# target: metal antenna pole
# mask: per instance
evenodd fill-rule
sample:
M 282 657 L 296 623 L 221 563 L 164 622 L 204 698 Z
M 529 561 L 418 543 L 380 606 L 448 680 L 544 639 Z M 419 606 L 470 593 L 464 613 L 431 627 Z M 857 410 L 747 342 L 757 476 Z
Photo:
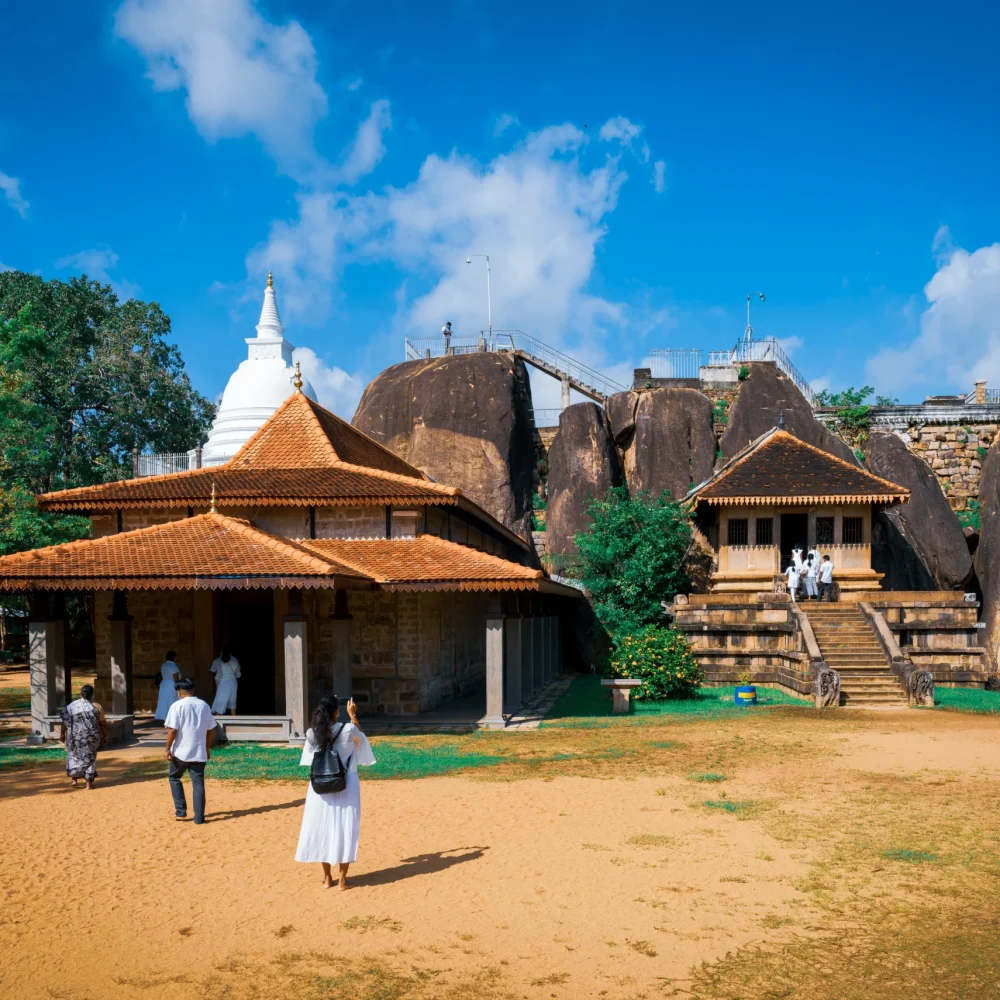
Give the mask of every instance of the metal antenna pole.
M 488 322 L 490 351 L 494 349 L 492 333 L 491 298 L 491 279 L 490 260 L 489 255 L 486 255 L 487 275 L 488 309 Z

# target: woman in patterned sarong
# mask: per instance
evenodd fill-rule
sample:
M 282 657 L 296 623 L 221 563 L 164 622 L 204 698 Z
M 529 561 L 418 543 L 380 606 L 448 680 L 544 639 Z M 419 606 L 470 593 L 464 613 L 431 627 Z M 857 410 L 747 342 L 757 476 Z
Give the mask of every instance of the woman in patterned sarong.
M 81 687 L 81 697 L 69 703 L 62 711 L 60 738 L 65 744 L 67 757 L 66 761 L 67 773 L 76 788 L 80 778 L 85 779 L 87 789 L 92 789 L 94 780 L 97 776 L 96 761 L 98 748 L 107 742 L 107 728 L 104 713 L 100 705 L 93 704 L 94 688 L 88 684 Z

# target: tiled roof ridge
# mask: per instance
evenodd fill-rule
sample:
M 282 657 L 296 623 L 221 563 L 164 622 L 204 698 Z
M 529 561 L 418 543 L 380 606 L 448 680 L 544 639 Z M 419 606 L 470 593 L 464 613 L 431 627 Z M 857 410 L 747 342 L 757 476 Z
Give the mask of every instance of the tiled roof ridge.
M 216 468 L 246 468 L 246 466 L 236 466 L 236 460 L 255 444 L 278 416 L 292 404 L 296 397 L 303 394 L 296 390 L 284 400 L 280 406 L 259 426 L 250 437 L 237 451 L 233 456 Z M 321 436 L 330 444 L 325 434 Z
M 386 582 L 386 578 L 378 574 L 367 568 L 363 568 L 359 565 L 351 561 L 350 558 L 340 558 L 338 557 L 342 564 L 374 581 L 378 583 L 382 583 Z M 361 539 L 348 539 L 335 538 L 331 539 L 310 539 L 309 542 L 318 541 L 388 541 L 388 539 L 379 539 L 375 538 Z M 302 541 L 303 546 L 312 550 L 312 546 L 308 542 Z M 322 554 L 322 549 L 317 550 Z
M 147 476 L 116 480 L 43 493 L 37 495 L 36 500 L 40 502 L 52 501 L 58 497 L 59 501 L 68 500 L 85 492 L 106 487 L 122 486 L 134 483 L 153 483 L 168 480 L 176 480 L 182 478 L 192 478 L 213 473 L 229 466 L 229 461 L 216 466 L 211 466 Z
M 471 551 L 475 552 L 478 558 L 482 558 L 489 562 L 506 565 L 510 565 L 513 561 L 495 555 L 481 550 L 472 549 Z M 452 541 L 435 536 L 429 535 L 424 535 L 420 536 L 436 544 L 450 549 L 454 547 L 467 548 Z M 521 567 L 530 571 L 535 579 L 540 579 L 544 577 L 544 572 L 540 569 L 529 567 Z M 514 564 L 520 566 L 522 564 Z
M 297 390 L 290 398 L 293 400 L 299 397 L 303 402 L 299 404 L 304 406 L 307 414 L 307 419 L 310 420 L 315 429 L 319 434 L 325 447 L 329 452 L 334 462 L 340 461 L 340 457 L 336 451 L 332 442 L 327 434 L 324 430 L 313 407 L 315 404 L 305 394 Z
M 348 471 L 362 473 L 393 482 L 412 484 L 416 478 L 379 469 L 373 467 L 363 466 L 337 459 L 333 467 Z M 435 482 L 427 477 L 416 481 L 423 487 L 448 496 L 463 496 L 461 489 L 457 487 L 446 486 Z
M 721 469 L 698 487 L 688 493 L 687 498 L 696 499 L 698 495 L 709 488 L 720 486 L 729 475 L 751 457 L 773 442 L 787 439 L 795 445 L 803 447 L 815 453 L 824 459 L 839 465 L 852 472 L 889 487 L 892 495 L 898 497 L 909 497 L 909 490 L 872 473 L 860 465 L 855 466 L 845 460 L 803 440 L 788 431 L 775 427 L 761 435 L 735 456 Z M 857 492 L 846 494 L 827 494 L 831 496 L 857 496 Z

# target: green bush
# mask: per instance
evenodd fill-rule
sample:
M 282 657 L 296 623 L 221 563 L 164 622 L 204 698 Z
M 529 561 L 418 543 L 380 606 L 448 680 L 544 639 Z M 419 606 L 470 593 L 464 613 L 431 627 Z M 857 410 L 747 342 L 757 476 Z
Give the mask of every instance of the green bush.
M 740 368 L 738 374 L 738 380 L 741 382 L 745 381 L 749 376 L 750 370 L 748 366 L 744 364 Z
M 538 493 L 537 492 L 532 494 L 532 510 L 547 510 L 547 499 Z
M 612 677 L 640 679 L 644 684 L 632 692 L 636 700 L 662 700 L 674 698 L 687 698 L 695 696 L 704 676 L 691 651 L 691 647 L 681 633 L 661 625 L 648 625 L 615 641 L 609 673 Z

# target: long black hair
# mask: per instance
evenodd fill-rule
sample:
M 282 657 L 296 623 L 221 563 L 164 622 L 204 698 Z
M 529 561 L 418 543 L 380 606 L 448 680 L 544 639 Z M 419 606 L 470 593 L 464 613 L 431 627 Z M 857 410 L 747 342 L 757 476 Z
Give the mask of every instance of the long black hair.
M 312 719 L 313 741 L 317 748 L 324 749 L 330 746 L 332 742 L 331 725 L 339 709 L 339 699 L 333 695 L 326 695 L 321 698 L 314 711 Z

